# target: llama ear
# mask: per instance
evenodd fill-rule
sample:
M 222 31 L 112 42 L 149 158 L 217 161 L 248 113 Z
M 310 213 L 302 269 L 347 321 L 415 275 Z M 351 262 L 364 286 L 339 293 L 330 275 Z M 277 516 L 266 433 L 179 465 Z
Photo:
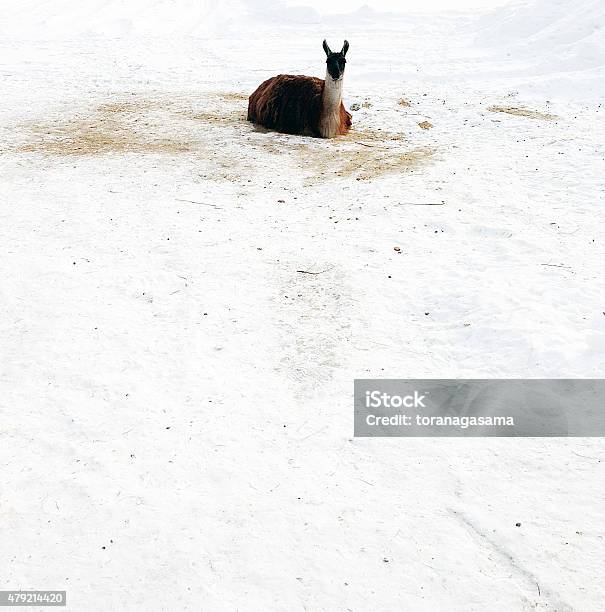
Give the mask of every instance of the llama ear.
M 344 40 L 344 42 L 343 47 L 341 52 L 343 56 L 346 56 L 346 54 L 349 48 L 349 42 L 346 40 Z
M 332 53 L 328 45 L 326 40 L 324 38 L 323 44 L 323 48 L 327 56 L 328 56 Z

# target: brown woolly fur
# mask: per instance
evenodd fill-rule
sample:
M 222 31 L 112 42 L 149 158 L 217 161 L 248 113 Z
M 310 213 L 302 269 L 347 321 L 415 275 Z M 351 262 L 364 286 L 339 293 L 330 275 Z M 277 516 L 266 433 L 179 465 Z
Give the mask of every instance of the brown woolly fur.
M 344 136 L 348 131 L 352 124 L 352 116 L 345 108 L 343 103 L 341 101 L 340 108 L 340 126 L 339 133 Z
M 248 115 L 248 120 L 270 129 L 289 134 L 296 134 L 320 137 L 319 125 L 322 111 L 322 98 L 325 84 L 324 80 L 318 78 L 299 75 L 285 75 L 281 74 L 271 78 L 263 82 L 249 98 Z M 339 133 L 345 135 L 351 125 L 351 116 L 345 109 L 341 101 L 340 108 L 340 122 Z

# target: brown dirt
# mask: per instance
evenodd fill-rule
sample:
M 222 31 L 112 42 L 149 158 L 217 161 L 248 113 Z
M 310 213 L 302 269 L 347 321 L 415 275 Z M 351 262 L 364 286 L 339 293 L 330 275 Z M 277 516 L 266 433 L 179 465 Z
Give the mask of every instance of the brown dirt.
M 317 179 L 342 178 L 350 177 L 360 181 L 368 181 L 384 175 L 403 173 L 410 171 L 431 159 L 433 152 L 430 148 L 416 148 L 405 150 L 400 145 L 390 146 L 373 146 L 369 147 L 357 142 L 351 144 L 339 143 L 333 140 L 334 144 L 329 145 L 329 151 L 319 150 L 318 146 L 308 145 L 300 151 L 302 155 L 302 165 L 309 170 L 308 184 L 313 184 Z
M 412 105 L 410 101 L 404 98 L 402 98 L 396 103 L 400 106 L 405 107 L 411 107 L 411 105 Z
M 424 130 L 428 130 L 434 127 L 431 123 L 427 121 L 423 121 L 423 122 L 418 123 L 419 127 Z
M 210 111 L 203 111 L 199 112 L 191 113 L 184 112 L 182 115 L 194 120 L 209 124 L 219 124 L 223 125 L 228 124 L 237 124 L 246 121 L 246 114 L 239 111 L 226 111 L 222 113 Z
M 487 110 L 491 112 L 495 112 L 508 114 L 516 116 L 531 118 L 549 121 L 558 119 L 559 118 L 555 115 L 532 110 L 520 107 L 503 106 L 491 105 Z
M 148 110 L 158 106 L 158 102 L 145 99 L 136 98 L 132 100 L 106 103 L 100 105 L 97 109 L 101 114 L 112 114 L 139 113 L 144 110 Z
M 246 101 L 247 103 L 250 94 L 239 92 L 217 92 L 215 95 L 218 97 L 228 101 Z
M 188 109 L 181 112 L 184 117 L 205 123 L 217 125 L 238 124 L 246 120 L 248 95 L 240 92 L 213 92 L 204 102 L 202 109 L 194 111 Z
M 242 102 L 248 98 L 245 94 L 233 92 L 218 92 L 199 102 L 188 97 L 169 99 L 153 99 L 131 94 L 126 99 L 103 103 L 89 113 L 71 118 L 28 123 L 19 127 L 28 134 L 27 142 L 16 148 L 21 152 L 60 155 L 93 155 L 130 152 L 134 153 L 171 154 L 185 153 L 195 150 L 200 143 L 191 139 L 191 134 L 187 127 L 179 124 L 179 118 L 199 121 L 209 124 L 235 124 L 245 120 L 245 113 Z
M 368 147 L 372 143 L 386 143 L 399 142 L 407 140 L 404 134 L 395 132 L 386 132 L 378 129 L 366 128 L 359 128 L 354 126 L 345 136 L 341 136 L 332 142 L 339 143 L 345 141 L 354 142 L 358 144 L 366 144 Z M 375 146 L 374 144 L 370 146 Z
M 344 156 L 335 173 L 339 178 L 352 176 L 364 181 L 373 179 L 386 174 L 401 173 L 407 172 L 427 161 L 433 153 L 430 149 L 418 148 L 403 152 L 396 150 L 375 152 L 365 149 L 359 149 Z
M 306 138 L 286 141 L 270 132 L 265 139 L 252 141 L 247 137 L 243 138 L 241 156 L 227 155 L 217 146 L 213 131 L 202 129 L 196 122 L 209 126 L 232 126 L 236 131 L 235 137 L 244 137 L 253 127 L 245 121 L 245 94 L 217 92 L 199 99 L 188 95 L 157 99 L 127 94 L 120 100 L 108 101 L 72 117 L 30 123 L 19 126 L 28 139 L 16 149 L 21 152 L 79 156 L 123 153 L 176 155 L 187 153 L 203 154 L 203 177 L 212 180 L 240 181 L 242 176 L 253 173 L 257 158 L 262 161 L 262 153 L 288 160 L 302 168 L 309 185 L 318 179 L 351 177 L 366 182 L 382 175 L 407 172 L 428 160 L 433 152 L 425 148 L 408 148 L 404 134 L 368 128 L 353 129 L 345 136 L 332 140 Z M 253 155 L 257 148 L 261 156 Z
M 44 122 L 31 122 L 21 127 L 29 133 L 28 141 L 17 149 L 22 152 L 33 152 L 57 155 L 95 155 L 113 153 L 127 153 L 176 154 L 192 151 L 195 144 L 188 138 L 183 138 L 174 124 L 162 120 L 162 114 L 169 105 L 151 100 L 135 98 L 131 100 L 106 103 L 102 104 L 85 116 L 77 116 L 72 118 L 51 120 Z
M 38 140 L 21 145 L 18 150 L 22 152 L 33 152 L 60 155 L 92 155 L 121 152 L 144 153 L 168 153 L 172 154 L 188 152 L 192 150 L 192 143 L 174 138 L 155 136 L 101 120 L 73 120 L 64 122 L 56 122 L 52 124 L 31 124 L 31 136 L 39 136 Z

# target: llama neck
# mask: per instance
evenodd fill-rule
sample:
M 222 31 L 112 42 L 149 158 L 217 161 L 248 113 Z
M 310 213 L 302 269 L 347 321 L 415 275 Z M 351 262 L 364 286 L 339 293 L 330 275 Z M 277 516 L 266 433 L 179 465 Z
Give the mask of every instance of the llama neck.
M 339 133 L 340 127 L 340 107 L 342 99 L 343 80 L 342 78 L 335 82 L 327 71 L 325 81 L 322 100 L 322 108 L 320 122 L 320 132 L 322 137 L 327 138 L 335 137 Z

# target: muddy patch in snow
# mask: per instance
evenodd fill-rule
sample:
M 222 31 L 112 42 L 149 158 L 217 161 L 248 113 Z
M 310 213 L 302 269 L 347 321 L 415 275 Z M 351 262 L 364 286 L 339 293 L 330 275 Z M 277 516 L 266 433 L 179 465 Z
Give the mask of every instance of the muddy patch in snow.
M 190 112 L 183 111 L 182 115 L 189 118 L 206 124 L 219 125 L 234 125 L 246 121 L 246 115 L 238 110 L 229 109 L 219 113 L 218 111 L 206 110 L 190 113 Z
M 365 149 L 359 149 L 352 151 L 348 151 L 337 157 L 324 162 L 323 160 L 316 165 L 317 175 L 324 176 L 332 175 L 340 178 L 352 177 L 358 180 L 365 181 L 371 180 L 387 174 L 404 173 L 412 170 L 428 160 L 432 154 L 432 150 L 425 148 L 417 148 L 406 151 L 394 150 L 373 151 Z
M 239 124 L 247 120 L 248 95 L 241 92 L 212 92 L 203 99 L 203 108 L 193 111 L 184 111 L 183 115 L 195 120 L 208 124 L 217 125 Z
M 330 140 L 308 137 L 288 136 L 274 132 L 252 128 L 255 132 L 264 134 L 261 139 L 256 139 L 253 148 L 256 156 L 271 155 L 271 165 L 282 163 L 286 160 L 303 171 L 305 186 L 314 186 L 318 180 L 350 178 L 360 181 L 370 181 L 385 175 L 410 172 L 431 160 L 434 152 L 431 147 L 414 147 L 407 143 L 403 134 L 366 130 L 354 130 L 345 136 Z
M 356 126 L 345 136 L 330 140 L 285 135 L 265 130 L 246 122 L 246 94 L 235 92 L 209 92 L 200 95 L 187 94 L 157 95 L 124 94 L 101 102 L 72 116 L 52 118 L 19 126 L 21 134 L 25 133 L 25 141 L 16 148 L 19 152 L 69 156 L 83 156 L 132 153 L 136 154 L 197 155 L 203 160 L 200 167 L 202 178 L 238 182 L 258 169 L 277 164 L 289 163 L 300 168 L 303 181 L 311 184 L 318 179 L 351 178 L 367 182 L 383 175 L 408 172 L 431 158 L 432 150 L 426 147 L 416 148 L 410 146 L 403 132 L 389 132 L 364 126 Z M 226 152 L 225 137 L 237 146 Z
M 158 102 L 146 99 L 136 99 L 134 100 L 128 100 L 108 102 L 102 104 L 97 107 L 97 112 L 104 114 L 122 115 L 127 114 L 139 114 L 150 109 L 155 108 L 160 104 Z
M 184 94 L 170 97 L 127 94 L 120 99 L 112 99 L 71 117 L 28 122 L 19 126 L 19 131 L 26 134 L 26 141 L 16 149 L 20 152 L 59 155 L 97 155 L 114 153 L 165 154 L 171 155 L 194 152 L 202 146 L 201 137 L 192 121 L 220 126 L 240 124 L 245 121 L 246 94 L 235 92 L 218 92 L 199 96 Z
M 40 153 L 55 155 L 97 155 L 115 153 L 129 153 L 176 154 L 189 152 L 195 149 L 195 143 L 187 133 L 166 116 L 170 110 L 170 105 L 146 99 L 128 100 L 107 102 L 86 113 L 70 118 L 60 118 L 39 122 L 30 122 L 19 127 L 27 133 L 27 141 L 18 148 L 19 152 Z
M 214 96 L 219 98 L 223 100 L 230 101 L 241 102 L 245 101 L 247 106 L 249 94 L 241 92 L 215 92 Z
M 40 137 L 36 140 L 22 145 L 17 149 L 21 152 L 34 153 L 42 153 L 58 155 L 95 155 L 113 153 L 150 153 L 159 154 L 164 153 L 171 154 L 184 153 L 192 150 L 192 143 L 180 140 L 176 138 L 149 134 L 149 132 L 142 133 L 135 129 L 125 129 L 124 125 L 116 126 L 106 121 L 73 120 L 65 122 L 59 121 L 47 124 L 35 124 L 31 126 L 31 135 Z
M 387 132 L 380 129 L 373 129 L 369 127 L 361 127 L 355 124 L 352 129 L 344 136 L 337 137 L 333 142 L 337 144 L 344 142 L 351 142 L 358 145 L 373 147 L 381 143 L 386 144 L 399 143 L 408 140 L 403 132 Z
M 503 106 L 493 105 L 486 110 L 496 113 L 502 113 L 522 117 L 551 121 L 558 119 L 559 118 L 555 115 L 532 110 L 521 107 Z
M 369 181 L 385 175 L 405 173 L 411 171 L 425 163 L 433 156 L 433 150 L 428 147 L 418 147 L 412 148 L 399 144 L 388 146 L 388 140 L 383 140 L 383 146 L 377 144 L 369 145 L 360 141 L 355 141 L 350 144 L 336 144 L 328 154 L 324 151 L 318 151 L 316 146 L 308 146 L 302 152 L 304 166 L 310 169 L 308 179 L 312 185 L 318 178 L 353 178 L 359 181 Z

